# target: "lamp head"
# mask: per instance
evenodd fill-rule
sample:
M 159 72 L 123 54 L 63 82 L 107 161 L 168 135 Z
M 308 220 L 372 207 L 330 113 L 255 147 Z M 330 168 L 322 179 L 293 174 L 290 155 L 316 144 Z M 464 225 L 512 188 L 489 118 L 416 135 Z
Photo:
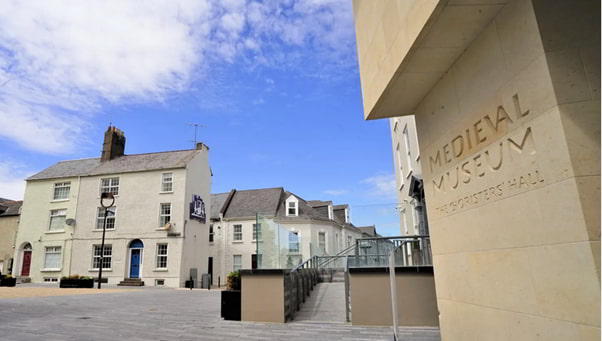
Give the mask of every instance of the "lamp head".
M 115 199 L 113 194 L 112 193 L 104 192 L 100 194 L 102 195 L 101 196 L 100 203 L 103 208 L 105 208 L 112 207 L 114 203 Z

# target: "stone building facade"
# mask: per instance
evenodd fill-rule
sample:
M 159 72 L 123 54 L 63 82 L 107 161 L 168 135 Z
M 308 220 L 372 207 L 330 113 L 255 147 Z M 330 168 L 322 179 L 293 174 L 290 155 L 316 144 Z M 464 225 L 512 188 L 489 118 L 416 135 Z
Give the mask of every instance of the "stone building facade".
M 353 1 L 365 119 L 414 115 L 416 120 L 434 263 L 435 279 L 442 340 L 600 340 L 600 2 L 595 0 L 501 0 L 497 1 L 425 0 L 372 1 Z

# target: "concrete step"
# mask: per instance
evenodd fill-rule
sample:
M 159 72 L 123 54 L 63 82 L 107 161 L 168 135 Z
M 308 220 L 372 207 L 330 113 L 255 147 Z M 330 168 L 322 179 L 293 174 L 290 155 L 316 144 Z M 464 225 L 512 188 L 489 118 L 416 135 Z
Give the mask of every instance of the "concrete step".
M 144 282 L 141 279 L 137 278 L 125 278 L 125 279 L 116 285 L 121 286 L 144 286 Z

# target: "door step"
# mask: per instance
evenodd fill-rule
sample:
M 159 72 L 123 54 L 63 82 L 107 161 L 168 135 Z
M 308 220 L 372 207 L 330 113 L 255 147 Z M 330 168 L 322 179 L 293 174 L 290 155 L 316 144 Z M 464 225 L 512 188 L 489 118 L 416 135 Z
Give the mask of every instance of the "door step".
M 125 279 L 117 284 L 119 286 L 144 286 L 144 282 L 141 279 L 137 278 L 125 278 Z

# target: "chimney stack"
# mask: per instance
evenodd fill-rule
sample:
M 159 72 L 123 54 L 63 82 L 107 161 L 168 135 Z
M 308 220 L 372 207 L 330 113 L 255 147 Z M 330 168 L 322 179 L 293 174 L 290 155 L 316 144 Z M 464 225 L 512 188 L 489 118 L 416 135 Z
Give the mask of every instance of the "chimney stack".
M 203 150 L 208 151 L 209 149 L 209 147 L 203 143 L 201 142 L 197 142 L 196 145 L 196 150 Z
M 104 136 L 104 140 L 103 149 L 101 155 L 101 160 L 102 162 L 111 160 L 124 155 L 125 143 L 126 139 L 122 131 L 113 126 L 109 126 Z

